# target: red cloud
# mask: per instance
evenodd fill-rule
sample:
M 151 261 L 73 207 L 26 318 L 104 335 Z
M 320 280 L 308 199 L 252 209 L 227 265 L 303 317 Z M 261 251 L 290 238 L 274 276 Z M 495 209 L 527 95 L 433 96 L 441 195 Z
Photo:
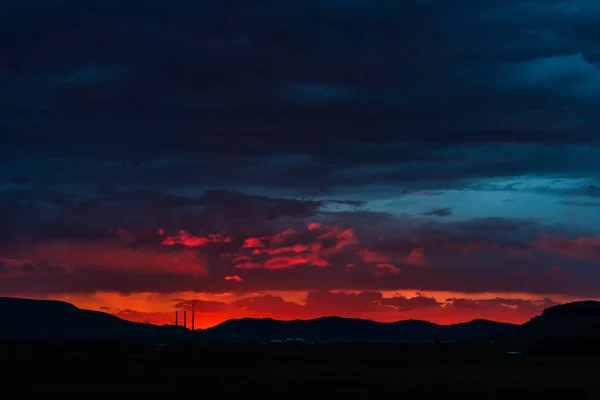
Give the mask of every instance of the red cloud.
M 264 263 L 264 268 L 269 269 L 282 269 L 291 268 L 300 265 L 305 265 L 307 264 L 317 266 L 327 266 L 330 264 L 326 261 L 321 259 L 316 258 L 309 254 L 304 256 L 284 257 L 275 257 L 268 260 Z
M 400 272 L 394 263 L 397 262 L 417 266 L 424 266 L 428 264 L 423 252 L 423 247 L 414 248 L 406 255 L 402 257 L 397 257 L 395 254 L 398 250 L 388 247 L 388 253 L 366 249 L 361 249 L 358 254 L 364 263 L 375 264 L 379 269 L 375 274 L 384 274 L 386 269 L 394 273 Z M 379 237 L 379 242 L 383 241 L 383 239 Z M 381 244 L 375 244 L 381 248 Z M 411 243 L 410 245 L 415 245 Z
M 261 248 L 265 246 L 261 241 L 259 238 L 249 238 L 244 241 L 243 246 L 245 248 Z
M 466 246 L 466 253 L 446 251 L 443 232 L 419 235 L 376 229 L 367 229 L 357 221 L 353 229 L 343 226 L 286 220 L 292 227 L 279 233 L 265 234 L 274 226 L 281 227 L 280 222 L 264 227 L 228 227 L 226 236 L 216 235 L 194 236 L 183 230 L 173 237 L 160 238 L 174 244 L 159 246 L 156 228 L 139 228 L 135 230 L 113 229 L 108 241 L 105 228 L 100 239 L 83 244 L 79 242 L 44 241 L 12 248 L 2 254 L 6 259 L 30 261 L 39 270 L 35 273 L 15 272 L 16 266 L 10 266 L 11 273 L 3 273 L 2 277 L 10 281 L 5 292 L 12 295 L 35 290 L 41 293 L 87 293 L 97 291 L 114 291 L 122 293 L 156 292 L 169 293 L 193 289 L 208 293 L 219 293 L 235 289 L 236 293 L 252 293 L 266 290 L 287 291 L 310 291 L 315 289 L 364 290 L 422 290 L 472 292 L 560 294 L 591 298 L 599 293 L 596 285 L 582 270 L 570 267 L 567 261 L 561 260 L 561 270 L 551 269 L 555 262 L 546 265 L 544 259 L 514 259 L 510 247 L 501 246 L 508 251 L 495 252 L 493 258 L 487 258 L 484 251 L 500 248 L 497 244 Z M 568 239 L 546 236 L 536 244 L 538 249 L 589 260 L 596 257 L 597 238 Z M 72 266 L 71 273 L 66 277 L 41 271 L 48 266 Z M 500 264 L 496 268 L 474 268 L 483 263 Z M 455 235 L 449 239 L 461 243 L 461 236 Z M 531 248 L 531 243 L 522 243 L 521 249 Z M 431 265 L 439 268 L 418 268 L 425 265 Z M 235 280 L 236 273 L 244 280 Z M 486 243 L 486 237 L 481 237 L 481 243 Z
M 244 242 L 242 247 L 252 249 L 261 249 L 266 247 L 267 243 L 269 243 L 272 245 L 281 243 L 285 241 L 296 233 L 293 229 L 289 228 L 282 232 L 276 233 L 275 235 L 262 237 L 253 237 L 247 238 Z
M 423 266 L 427 265 L 427 262 L 425 258 L 423 253 L 423 249 L 419 248 L 415 249 L 414 249 L 405 257 L 400 259 L 399 262 L 400 261 L 407 264 L 418 266 Z
M 343 251 L 347 247 L 358 243 L 352 228 L 343 229 L 338 226 L 328 227 L 326 232 L 318 236 L 320 240 L 312 245 L 313 252 L 323 255 L 328 255 L 337 254 Z M 329 242 L 329 245 L 325 244 Z
M 294 244 L 296 245 L 272 249 L 267 249 L 266 248 L 265 253 L 269 255 L 276 255 L 286 253 L 303 253 L 308 251 L 309 247 L 305 245 L 299 244 Z M 259 254 L 261 253 L 256 253 Z
M 231 276 L 226 276 L 224 279 L 228 281 L 232 281 L 241 282 L 242 280 L 242 278 L 237 275 L 233 275 Z
M 387 255 L 382 253 L 377 252 L 373 252 L 365 249 L 361 249 L 358 254 L 360 255 L 364 262 L 371 263 L 380 264 L 389 263 L 391 258 Z
M 289 228 L 288 229 L 282 232 L 276 234 L 271 238 L 271 242 L 274 244 L 278 244 L 283 242 L 294 235 L 296 233 L 293 229 Z
M 312 238 L 307 244 L 297 243 L 283 244 L 294 239 L 301 240 L 306 240 L 306 236 L 300 236 L 294 229 L 289 229 L 269 237 L 252 237 L 245 240 L 240 250 L 243 254 L 226 254 L 236 263 L 235 267 L 239 269 L 254 269 L 261 268 L 275 270 L 292 268 L 302 265 L 310 265 L 320 267 L 331 266 L 326 257 L 343 252 L 347 247 L 357 243 L 352 229 L 342 229 L 336 226 L 330 227 L 323 227 L 310 224 L 306 233 L 313 234 Z M 320 230 L 323 231 L 315 237 L 313 232 Z
M 308 230 L 311 231 L 317 230 L 321 228 L 321 224 L 313 222 L 308 225 Z
M 363 262 L 368 263 L 375 264 L 376 269 L 373 273 L 378 276 L 390 274 L 396 274 L 400 273 L 400 269 L 390 262 L 391 257 L 386 254 L 378 252 L 370 251 L 366 249 L 361 249 L 357 254 L 362 258 Z
M 544 234 L 535 244 L 536 247 L 545 251 L 566 257 L 592 261 L 600 261 L 600 235 L 591 238 L 583 237 L 572 239 L 562 237 L 555 235 Z
M 170 245 L 170 246 L 179 244 L 184 246 L 191 247 L 200 247 L 215 243 L 230 243 L 233 239 L 229 237 L 224 237 L 219 234 L 211 234 L 205 237 L 195 236 L 187 232 L 182 230 L 175 236 L 167 237 L 162 241 L 161 245 Z
M 75 270 L 90 268 L 99 268 L 111 270 L 144 272 L 148 273 L 155 272 L 168 272 L 178 274 L 189 274 L 199 278 L 207 274 L 206 263 L 206 257 L 198 254 L 191 250 L 163 251 L 147 247 L 141 248 L 131 248 L 123 247 L 119 242 L 111 241 L 100 241 L 89 244 L 85 244 L 66 242 L 58 242 L 42 243 L 19 250 L 19 252 L 26 253 L 35 264 L 43 265 L 71 266 Z
M 242 269 L 258 269 L 263 268 L 263 264 L 255 262 L 245 262 L 235 265 L 235 268 Z
M 377 269 L 374 273 L 374 274 L 379 276 L 383 275 L 392 274 L 397 274 L 401 272 L 401 270 L 394 265 L 393 264 L 385 263 L 379 263 L 381 264 L 376 264 Z

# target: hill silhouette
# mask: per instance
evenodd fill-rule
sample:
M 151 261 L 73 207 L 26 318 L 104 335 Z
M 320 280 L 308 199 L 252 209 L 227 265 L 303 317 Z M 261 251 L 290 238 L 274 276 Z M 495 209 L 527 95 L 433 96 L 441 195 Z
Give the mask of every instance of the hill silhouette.
M 0 340 L 67 339 L 119 339 L 128 338 L 151 339 L 192 339 L 199 342 L 263 342 L 293 338 L 301 338 L 306 341 L 317 342 L 407 342 L 500 340 L 515 341 L 558 340 L 591 340 L 600 338 L 600 302 L 592 301 L 575 302 L 548 308 L 540 315 L 521 325 L 516 325 L 479 319 L 473 321 L 451 325 L 440 325 L 425 321 L 409 320 L 387 323 L 352 318 L 326 317 L 309 320 L 282 321 L 271 319 L 255 319 L 249 318 L 230 320 L 211 328 L 192 332 L 181 327 L 152 325 L 127 321 L 107 313 L 80 309 L 67 302 L 10 298 L 0 298 Z
M 80 309 L 69 303 L 60 301 L 11 298 L 1 297 L 0 302 L 0 340 L 66 339 L 97 339 L 166 337 L 181 334 L 177 329 L 127 321 L 107 313 Z
M 385 323 L 351 318 L 328 317 L 309 320 L 280 321 L 271 319 L 253 319 L 247 318 L 227 321 L 219 325 L 201 332 L 204 339 L 214 341 L 235 341 L 239 342 L 256 341 L 284 340 L 290 338 L 301 338 L 306 341 L 321 342 L 420 342 L 439 340 L 454 341 L 469 340 L 485 337 L 495 337 L 502 334 L 515 327 L 514 325 L 484 320 L 476 320 L 471 322 L 444 326 L 425 321 L 415 320 L 408 320 L 389 323 Z
M 560 305 L 552 306 L 543 311 L 541 315 L 533 318 L 529 321 L 517 328 L 515 332 L 517 338 L 523 340 L 600 340 L 600 302 L 596 301 L 579 301 Z

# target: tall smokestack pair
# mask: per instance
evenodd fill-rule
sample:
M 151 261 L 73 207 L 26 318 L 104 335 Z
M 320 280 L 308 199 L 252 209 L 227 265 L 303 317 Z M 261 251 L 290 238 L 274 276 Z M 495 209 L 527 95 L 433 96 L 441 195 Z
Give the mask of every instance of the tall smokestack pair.
M 195 330 L 195 301 L 192 306 L 191 323 L 191 331 Z M 183 312 L 183 327 L 187 329 L 187 312 L 185 309 Z M 177 310 L 175 313 L 175 326 L 178 326 L 178 317 L 179 315 Z
M 185 310 L 183 312 L 183 327 L 186 328 L 187 326 L 187 314 Z M 178 326 L 178 311 L 176 311 L 175 314 L 175 326 Z M 192 328 L 193 330 L 194 321 L 193 314 L 192 317 Z

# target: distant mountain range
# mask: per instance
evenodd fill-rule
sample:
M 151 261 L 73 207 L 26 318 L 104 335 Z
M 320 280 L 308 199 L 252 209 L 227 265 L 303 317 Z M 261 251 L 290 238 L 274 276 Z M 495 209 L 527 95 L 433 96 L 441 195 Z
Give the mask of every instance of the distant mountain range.
M 325 317 L 311 320 L 280 321 L 271 319 L 246 319 L 230 320 L 212 328 L 202 331 L 203 338 L 213 341 L 259 341 L 280 340 L 290 338 L 301 338 L 308 341 L 317 342 L 419 342 L 439 340 L 444 341 L 459 341 L 475 339 L 484 337 L 488 338 L 498 337 L 517 326 L 485 320 L 475 320 L 470 322 L 444 326 L 425 321 L 415 320 L 408 320 L 389 323 L 384 323 L 367 320 L 335 317 Z
M 205 342 L 261 342 L 299 338 L 313 342 L 406 342 L 496 340 L 592 339 L 600 337 L 600 302 L 591 301 L 575 302 L 548 308 L 539 316 L 522 325 L 516 325 L 478 319 L 470 322 L 448 325 L 440 325 L 425 321 L 411 320 L 383 323 L 366 320 L 335 317 L 327 317 L 309 320 L 280 321 L 272 319 L 244 319 L 230 320 L 211 328 L 192 332 L 182 327 L 152 325 L 127 321 L 106 313 L 80 309 L 66 302 L 9 298 L 0 298 L 0 340 L 59 339 L 106 339 L 131 338 L 153 340 L 189 340 Z

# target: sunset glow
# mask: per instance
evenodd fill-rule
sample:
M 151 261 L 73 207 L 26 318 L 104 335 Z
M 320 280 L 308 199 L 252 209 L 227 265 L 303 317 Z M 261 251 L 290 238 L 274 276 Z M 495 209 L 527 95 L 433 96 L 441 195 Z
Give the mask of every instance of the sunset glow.
M 457 257 L 461 259 L 483 250 L 496 252 L 514 262 L 540 257 L 542 252 L 566 254 L 575 258 L 595 257 L 589 250 L 595 239 L 584 238 L 569 240 L 545 235 L 520 252 L 492 244 L 446 242 L 429 251 L 424 250 L 424 243 L 412 240 L 399 243 L 392 237 L 362 235 L 361 225 L 354 228 L 310 222 L 264 236 L 226 236 L 219 234 L 197 235 L 181 230 L 171 236 L 163 229 L 143 231 L 110 230 L 107 238 L 85 244 L 69 242 L 36 243 L 18 249 L 12 258 L 3 258 L 5 288 L 17 288 L 14 295 L 64 300 L 83 308 L 108 312 L 128 320 L 162 325 L 174 323 L 174 310 L 196 311 L 196 328 L 210 327 L 232 318 L 309 319 L 332 315 L 388 322 L 406 319 L 420 319 L 446 325 L 481 318 L 521 324 L 551 305 L 576 299 L 576 295 L 543 292 L 545 288 L 551 288 L 568 281 L 568 275 L 558 266 L 527 271 L 522 269 L 507 270 L 504 283 L 497 281 L 490 285 L 485 268 L 470 271 L 461 281 L 446 282 L 442 271 L 444 258 Z M 540 289 L 533 293 L 511 291 L 512 279 L 519 276 L 523 279 L 531 278 Z M 504 286 L 504 292 L 491 292 L 485 289 Z M 463 291 L 452 290 L 453 285 Z M 461 273 L 459 267 L 452 273 Z
M 0 296 L 66 300 L 82 308 L 108 312 L 128 320 L 159 324 L 174 323 L 174 312 L 195 304 L 197 328 L 212 326 L 230 318 L 312 318 L 331 315 L 389 321 L 413 318 L 448 324 L 478 318 L 522 323 L 552 305 L 580 299 L 600 299 L 600 2 L 591 0 L 551 1 L 380 1 L 364 0 L 232 1 L 59 1 L 24 0 L 4 6 L 0 53 Z

